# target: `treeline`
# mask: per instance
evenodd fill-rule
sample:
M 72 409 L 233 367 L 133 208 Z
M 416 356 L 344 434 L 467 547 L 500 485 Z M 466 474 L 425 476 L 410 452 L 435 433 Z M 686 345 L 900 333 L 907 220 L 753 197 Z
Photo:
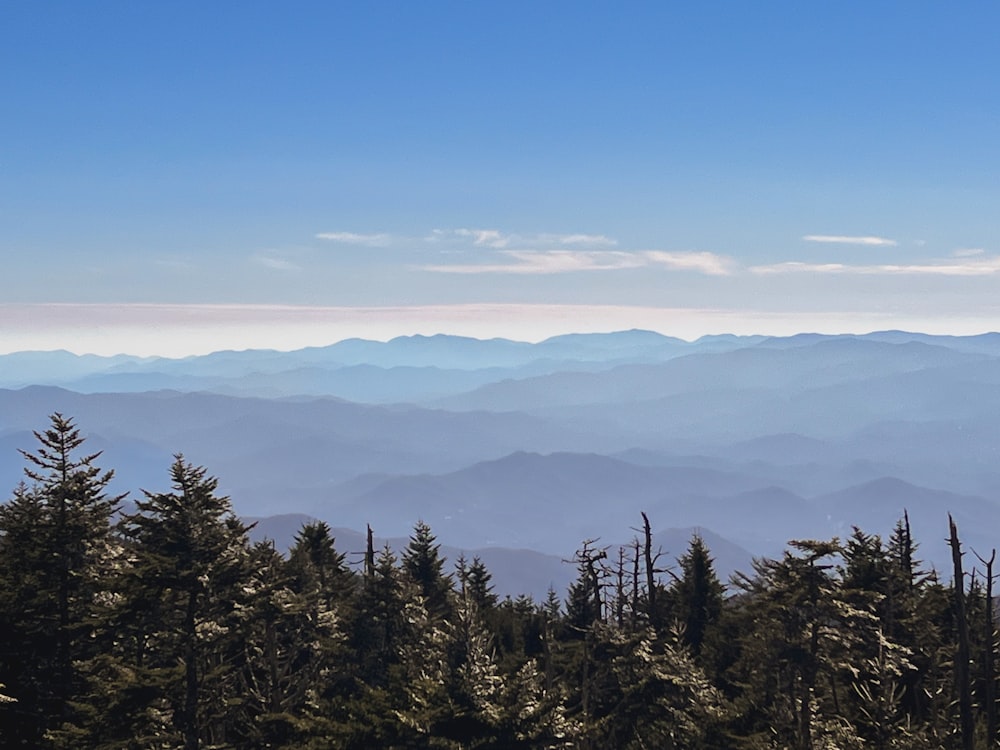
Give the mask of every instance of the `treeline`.
M 606 549 L 587 541 L 575 556 L 579 576 L 562 601 L 554 591 L 543 603 L 527 597 L 498 600 L 482 561 L 460 559 L 448 567 L 428 526 L 418 523 L 405 551 L 368 547 L 360 571 L 348 565 L 325 523 L 304 525 L 286 557 L 268 543 L 253 543 L 211 475 L 178 456 L 171 469 L 172 491 L 145 494 L 130 513 L 107 491 L 113 473 L 99 469 L 72 421 L 56 414 L 26 457 L 26 479 L 0 511 L 0 747 L 61 748 L 698 748 L 987 748 L 996 746 L 995 639 L 990 562 L 980 574 L 964 574 L 957 532 L 952 526 L 956 586 L 921 568 L 905 516 L 887 541 L 857 530 L 845 541 L 793 541 L 780 559 L 761 560 L 726 588 L 716 577 L 709 552 L 697 536 L 673 568 L 651 547 L 648 518 L 631 548 Z

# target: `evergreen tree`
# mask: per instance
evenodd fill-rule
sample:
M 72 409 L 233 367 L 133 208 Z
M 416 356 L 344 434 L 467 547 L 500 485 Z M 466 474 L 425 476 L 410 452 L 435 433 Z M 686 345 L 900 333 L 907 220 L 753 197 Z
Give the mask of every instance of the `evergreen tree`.
M 875 616 L 846 602 L 829 559 L 841 550 L 836 540 L 830 541 L 794 541 L 789 544 L 800 554 L 786 552 L 781 560 L 755 560 L 756 578 L 741 578 L 741 585 L 750 599 L 746 604 L 754 627 L 746 633 L 739 665 L 741 676 L 734 681 L 744 683 L 742 731 L 760 737 L 773 737 L 780 745 L 797 750 L 812 750 L 822 745 L 821 738 L 836 734 L 844 688 L 835 681 L 842 665 L 850 662 L 856 641 L 867 637 L 878 624 Z M 836 741 L 854 742 L 853 728 Z
M 361 678 L 370 687 L 386 687 L 389 676 L 389 667 L 395 663 L 405 624 L 403 611 L 404 601 L 404 591 L 395 555 L 387 543 L 375 557 L 372 572 L 365 578 L 351 632 L 352 644 L 358 658 Z
M 328 730 L 328 722 L 317 716 L 313 705 L 330 684 L 342 643 L 336 614 L 318 588 L 297 592 L 289 567 L 269 542 L 260 542 L 251 548 L 248 574 L 241 587 L 247 603 L 236 611 L 244 632 L 239 693 L 244 696 L 245 714 L 240 724 L 245 727 L 243 740 L 258 746 L 274 748 L 293 747 L 310 736 Z
M 683 625 L 682 638 L 694 657 L 699 656 L 707 630 L 720 618 L 725 588 L 716 577 L 711 556 L 700 535 L 695 534 L 690 541 L 688 549 L 678 560 L 682 573 L 672 589 L 672 602 L 677 620 Z
M 323 708 L 329 715 L 338 714 L 341 718 L 342 732 L 339 744 L 349 748 L 388 747 L 399 746 L 400 728 L 395 712 L 400 708 L 395 696 L 402 691 L 399 660 L 412 625 L 407 618 L 407 590 L 393 550 L 387 544 L 378 552 L 371 555 L 370 567 L 364 576 L 357 597 L 357 604 L 350 611 L 345 627 L 352 661 L 353 683 L 350 690 L 332 706 L 328 704 Z
M 413 628 L 400 653 L 400 660 L 405 676 L 405 693 L 397 714 L 404 725 L 426 740 L 443 740 L 454 746 L 491 746 L 500 716 L 499 696 L 503 681 L 498 669 L 488 635 L 469 597 L 460 597 L 450 619 L 442 622 L 435 621 L 424 607 L 422 597 L 407 604 L 407 618 Z
M 370 534 L 363 575 L 351 572 L 324 522 L 305 524 L 286 559 L 269 542 L 253 545 L 214 478 L 178 456 L 171 469 L 171 491 L 147 494 L 115 530 L 110 521 L 120 499 L 107 495 L 112 474 L 96 468 L 72 422 L 56 414 L 33 452 L 25 452 L 27 479 L 0 508 L 0 746 L 94 750 L 404 748 L 657 748 L 775 750 L 921 750 L 988 746 L 995 728 L 991 557 L 984 578 L 963 568 L 957 530 L 951 525 L 954 580 L 948 587 L 920 569 L 906 514 L 887 541 L 856 528 L 846 540 L 794 542 L 779 560 L 758 560 L 727 600 L 702 539 L 693 537 L 669 591 L 661 586 L 648 518 L 644 518 L 644 541 L 618 551 L 612 564 L 588 541 L 576 556 L 578 576 L 568 592 L 565 615 L 553 590 L 541 605 L 524 595 L 498 601 L 489 571 L 479 558 L 458 560 L 456 593 L 430 527 L 419 522 L 399 562 L 388 545 L 376 556 Z
M 593 540 L 585 540 L 582 548 L 575 553 L 575 561 L 577 565 L 578 577 L 570 587 L 566 605 L 566 624 L 581 635 L 595 623 L 602 619 L 604 606 L 602 580 L 604 573 L 601 563 L 606 557 L 606 549 L 592 549 Z
M 137 665 L 160 691 L 163 710 L 169 714 L 173 733 L 159 740 L 191 750 L 223 743 L 239 733 L 232 724 L 247 696 L 235 694 L 237 654 L 245 648 L 238 638 L 240 630 L 237 606 L 246 594 L 241 590 L 246 578 L 248 558 L 247 527 L 233 514 L 229 499 L 216 494 L 218 481 L 178 455 L 171 469 L 172 492 L 145 494 L 145 500 L 137 502 L 138 512 L 125 517 L 124 529 L 133 546 L 134 565 L 129 595 L 132 607 L 148 614 L 136 618 L 140 629 L 133 634 Z
M 408 544 L 402 555 L 402 568 L 411 583 L 415 585 L 419 594 L 426 600 L 426 606 L 431 616 L 441 618 L 448 614 L 450 607 L 449 597 L 451 590 L 451 577 L 443 572 L 445 560 L 439 553 L 440 546 L 428 525 L 422 521 L 417 522 Z
M 618 699 L 606 716 L 603 728 L 606 739 L 603 745 L 624 748 L 656 748 L 690 750 L 707 747 L 706 743 L 718 740 L 725 715 L 725 700 L 693 660 L 689 651 L 680 641 L 678 633 L 659 638 L 650 630 L 637 639 L 621 631 L 612 637 L 621 650 L 613 660 Z
M 86 664 L 107 646 L 107 627 L 99 620 L 100 602 L 107 594 L 105 574 L 118 550 L 110 524 L 121 498 L 106 493 L 114 472 L 101 470 L 95 464 L 101 453 L 81 454 L 85 440 L 72 420 L 55 412 L 46 431 L 33 433 L 39 445 L 33 452 L 20 451 L 27 462 L 25 473 L 33 486 L 19 485 L 11 501 L 0 508 L 0 677 L 17 703 L 0 703 L 0 737 L 9 745 L 42 746 L 45 734 L 77 719 L 77 703 L 86 691 Z
M 474 556 L 465 576 L 463 583 L 468 596 L 476 608 L 478 612 L 485 613 L 489 612 L 497 606 L 498 598 L 493 589 L 492 576 L 486 566 L 478 556 Z
M 356 582 L 355 577 L 346 564 L 346 553 L 338 552 L 328 524 L 322 521 L 317 521 L 304 524 L 296 536 L 289 554 L 289 569 L 296 578 L 299 590 L 313 586 L 329 606 L 349 599 L 353 592 Z

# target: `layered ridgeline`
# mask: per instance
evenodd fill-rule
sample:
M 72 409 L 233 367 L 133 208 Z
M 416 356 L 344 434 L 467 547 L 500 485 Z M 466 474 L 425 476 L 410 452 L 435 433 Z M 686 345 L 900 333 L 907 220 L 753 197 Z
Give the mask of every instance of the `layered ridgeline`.
M 76 356 L 61 351 L 0 356 L 0 482 L 11 488 L 21 478 L 18 450 L 31 442 L 31 432 L 53 411 L 74 415 L 117 472 L 114 490 L 165 489 L 164 469 L 178 451 L 212 470 L 239 514 L 258 518 L 297 512 L 359 535 L 369 523 L 385 538 L 404 538 L 421 518 L 453 549 L 533 550 L 553 558 L 531 578 L 502 577 L 505 591 L 543 594 L 549 584 L 565 585 L 554 571 L 584 537 L 627 543 L 631 519 L 647 510 L 674 556 L 694 527 L 716 538 L 723 575 L 748 565 L 751 555 L 778 555 L 787 539 L 845 537 L 854 524 L 886 536 L 906 508 L 928 563 L 942 569 L 951 560 L 940 532 L 940 518 L 950 509 L 977 550 L 992 547 L 1000 490 L 1000 335 L 949 337 L 893 332 L 854 336 L 803 335 L 785 338 L 714 336 L 688 342 L 645 331 L 560 336 L 537 344 L 443 336 L 401 338 L 386 342 L 354 340 L 294 352 L 244 351 L 178 359 Z

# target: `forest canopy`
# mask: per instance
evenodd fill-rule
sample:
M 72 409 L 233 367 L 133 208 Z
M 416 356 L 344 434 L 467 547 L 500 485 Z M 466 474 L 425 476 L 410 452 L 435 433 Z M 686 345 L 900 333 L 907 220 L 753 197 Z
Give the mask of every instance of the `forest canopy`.
M 997 736 L 993 559 L 964 553 L 954 523 L 948 527 L 955 565 L 948 582 L 921 565 L 905 514 L 887 540 L 855 528 L 847 539 L 793 540 L 779 559 L 761 559 L 726 584 L 717 578 L 708 546 L 696 535 L 674 564 L 652 544 L 649 519 L 623 519 L 623 529 L 642 520 L 632 545 L 612 548 L 584 539 L 572 561 L 578 576 L 567 592 L 550 591 L 546 601 L 495 595 L 489 570 L 479 558 L 446 560 L 429 525 L 419 522 L 404 549 L 375 548 L 371 537 L 359 565 L 351 565 L 324 521 L 305 524 L 288 551 L 254 541 L 209 471 L 177 455 L 169 470 L 171 488 L 126 499 L 109 491 L 114 471 L 103 468 L 72 419 L 55 413 L 23 454 L 26 476 L 0 508 L 0 742 L 5 747 L 76 748 L 746 748 L 966 748 L 995 746 Z

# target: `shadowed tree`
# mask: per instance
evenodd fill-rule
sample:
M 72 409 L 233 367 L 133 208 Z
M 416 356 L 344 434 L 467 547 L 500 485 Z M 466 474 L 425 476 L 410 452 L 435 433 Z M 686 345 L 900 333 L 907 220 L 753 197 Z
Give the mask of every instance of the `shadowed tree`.
M 328 606 L 346 599 L 352 594 L 356 582 L 354 574 L 349 570 L 345 562 L 346 554 L 337 551 L 330 527 L 325 521 L 305 523 L 297 534 L 289 554 L 289 569 L 298 580 L 299 586 L 314 586 Z
M 85 441 L 71 419 L 54 413 L 46 430 L 33 433 L 39 445 L 33 452 L 19 451 L 28 463 L 24 471 L 33 486 L 21 485 L 0 511 L 0 677 L 17 702 L 0 705 L 0 733 L 8 747 L 18 743 L 38 747 L 45 731 L 75 720 L 74 703 L 86 689 L 86 663 L 108 645 L 104 640 L 107 630 L 100 621 L 100 601 L 107 591 L 106 575 L 119 548 L 113 536 L 110 521 L 122 498 L 106 493 L 113 474 L 94 465 L 101 453 L 80 453 Z
M 402 568 L 407 577 L 417 588 L 418 592 L 425 600 L 428 613 L 433 617 L 441 618 L 446 616 L 450 610 L 449 596 L 452 590 L 450 576 L 442 572 L 445 560 L 439 553 L 440 546 L 428 525 L 422 521 L 417 522 L 408 544 L 402 555 Z
M 125 517 L 124 528 L 133 545 L 134 564 L 131 592 L 135 606 L 154 608 L 154 616 L 145 620 L 146 631 L 135 632 L 137 652 L 143 668 L 156 678 L 171 713 L 177 744 L 187 750 L 225 742 L 240 700 L 231 693 L 236 682 L 233 654 L 243 650 L 236 641 L 240 627 L 234 613 L 247 572 L 248 553 L 247 527 L 234 515 L 228 498 L 215 493 L 219 482 L 201 467 L 195 467 L 178 455 L 171 468 L 172 492 L 146 494 L 146 499 L 137 503 L 138 512 Z
M 717 578 L 709 551 L 701 537 L 696 534 L 690 540 L 688 549 L 678 560 L 681 573 L 673 588 L 672 595 L 675 616 L 683 626 L 682 640 L 690 649 L 693 656 L 699 656 L 707 630 L 720 618 L 723 601 L 724 587 Z

